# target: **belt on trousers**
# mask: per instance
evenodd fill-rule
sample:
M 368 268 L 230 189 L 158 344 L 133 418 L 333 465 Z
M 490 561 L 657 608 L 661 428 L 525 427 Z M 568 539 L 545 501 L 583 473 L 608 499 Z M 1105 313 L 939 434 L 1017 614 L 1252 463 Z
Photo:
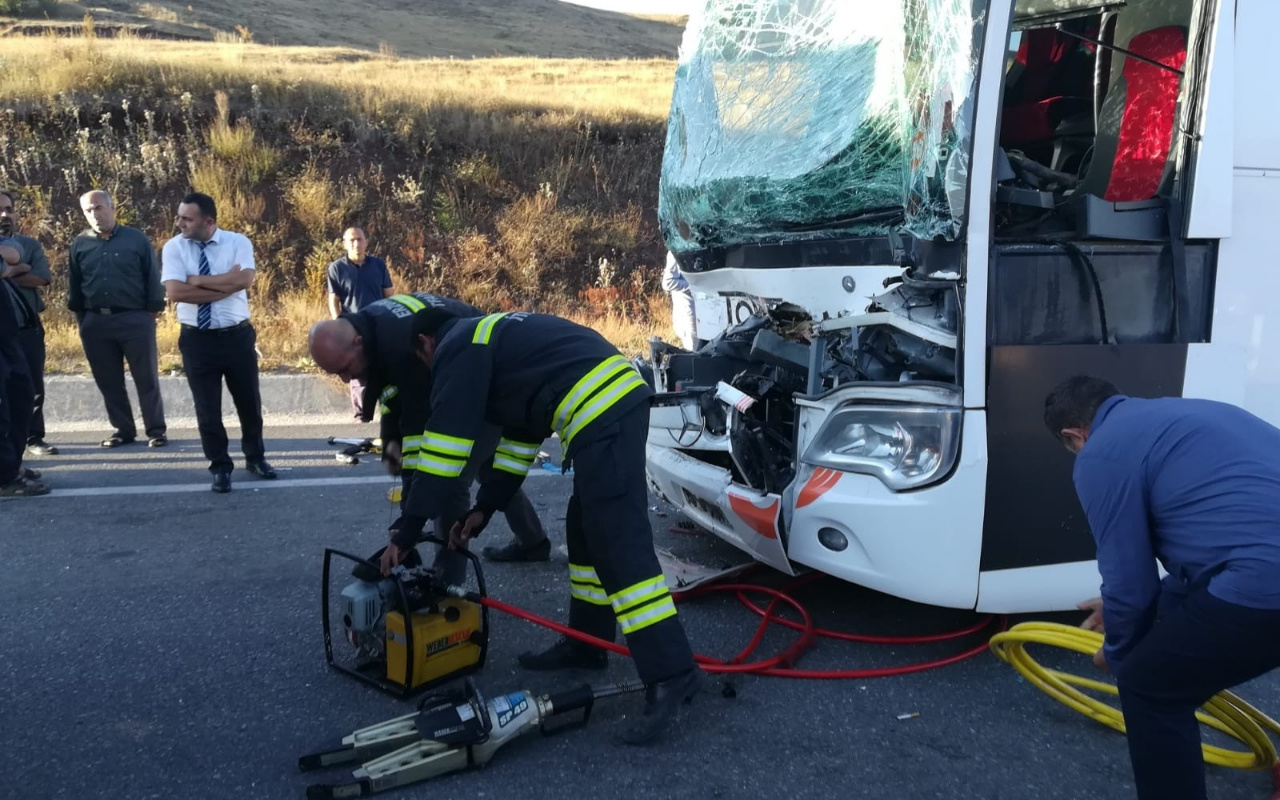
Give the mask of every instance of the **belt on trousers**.
M 137 311 L 141 311 L 144 309 L 117 307 L 101 307 L 97 308 L 87 308 L 86 311 L 90 313 L 95 313 L 105 315 Z
M 220 334 L 229 333 L 250 327 L 250 320 L 246 319 L 229 326 L 216 328 L 200 328 L 197 326 L 184 323 L 180 324 L 182 329 L 201 333 Z

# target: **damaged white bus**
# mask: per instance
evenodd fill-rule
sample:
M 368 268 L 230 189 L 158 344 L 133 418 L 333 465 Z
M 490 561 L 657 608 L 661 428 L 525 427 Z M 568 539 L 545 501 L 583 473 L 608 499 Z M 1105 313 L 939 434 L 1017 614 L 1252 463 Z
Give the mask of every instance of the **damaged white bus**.
M 716 313 L 704 314 L 697 353 L 655 340 L 648 363 L 657 391 L 647 454 L 651 488 L 716 535 L 785 573 L 812 569 L 913 601 L 990 612 L 1039 612 L 1072 608 L 1100 588 L 1093 543 L 1070 480 L 1071 458 L 1043 427 L 1043 400 L 1051 385 L 1077 372 L 1102 374 L 1132 396 L 1178 395 L 1224 399 L 1280 424 L 1280 325 L 1266 322 L 1280 293 L 1276 198 L 1280 196 L 1279 118 L 1271 103 L 1270 31 L 1280 30 L 1280 3 L 1269 0 L 709 0 L 690 20 L 679 58 L 660 184 L 659 218 L 664 238 L 703 307 L 727 318 L 722 330 L 706 328 Z

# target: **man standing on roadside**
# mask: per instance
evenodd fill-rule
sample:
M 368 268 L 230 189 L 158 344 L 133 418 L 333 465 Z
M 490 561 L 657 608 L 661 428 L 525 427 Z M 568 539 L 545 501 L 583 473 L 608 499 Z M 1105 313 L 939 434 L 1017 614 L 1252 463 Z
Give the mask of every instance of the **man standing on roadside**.
M 343 311 L 353 315 L 371 304 L 394 294 L 393 284 L 386 263 L 381 259 L 367 254 L 367 237 L 362 227 L 352 226 L 344 230 L 343 237 L 346 255 L 330 264 L 327 271 L 328 307 L 332 319 L 337 319 Z M 355 419 L 364 422 L 362 401 L 365 384 L 353 376 L 349 381 L 350 398 Z
M 158 448 L 167 444 L 165 419 L 159 380 L 155 321 L 166 305 L 154 249 L 145 235 L 138 229 L 117 223 L 114 202 L 107 192 L 95 189 L 80 197 L 82 210 L 90 227 L 71 242 L 69 258 L 68 308 L 76 314 L 82 345 L 115 432 L 100 445 L 112 449 L 136 440 L 136 427 L 124 379 L 124 362 L 127 361 L 137 392 L 149 446 Z
M 222 387 L 224 379 L 237 411 L 241 427 L 241 444 L 248 471 L 262 479 L 275 479 L 278 475 L 265 459 L 255 328 L 251 325 L 248 292 L 256 271 L 252 245 L 246 236 L 218 228 L 215 201 L 206 194 L 191 193 L 182 198 L 176 217 L 180 233 L 166 242 L 162 249 L 163 279 L 168 298 L 176 303 L 181 328 L 179 342 L 184 368 L 193 397 L 202 445 L 214 478 L 211 488 L 216 493 L 230 492 L 233 463 L 229 455 L 227 434 L 222 419 Z
M 34 390 L 32 414 L 26 438 L 25 449 L 28 454 L 41 456 L 58 454 L 57 448 L 44 442 L 45 430 L 43 414 L 45 350 L 44 330 L 39 314 L 46 309 L 41 289 L 51 283 L 51 271 L 44 249 L 37 240 L 17 233 L 18 214 L 15 193 L 6 189 L 0 189 L 0 245 L 8 245 L 18 250 L 21 259 L 20 264 L 28 267 L 26 272 L 10 279 L 31 311 L 27 326 L 17 332 L 17 341 L 25 356 Z
M 22 262 L 18 248 L 0 242 L 0 497 L 34 496 L 48 493 L 48 487 L 38 482 L 39 474 L 22 466 L 22 459 L 31 411 L 33 391 L 25 356 L 18 344 L 18 331 L 29 324 L 35 313 L 28 307 L 11 279 L 29 271 L 29 265 Z

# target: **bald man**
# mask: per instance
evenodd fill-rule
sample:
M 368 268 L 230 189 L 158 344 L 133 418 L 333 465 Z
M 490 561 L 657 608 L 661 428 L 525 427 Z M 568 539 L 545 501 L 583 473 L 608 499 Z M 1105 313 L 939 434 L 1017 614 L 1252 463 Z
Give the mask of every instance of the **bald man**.
M 79 202 L 89 227 L 73 240 L 69 254 L 68 308 L 76 315 L 83 347 L 114 433 L 100 443 L 104 448 L 114 448 L 137 441 L 135 420 L 125 384 L 124 367 L 126 360 L 136 388 L 149 446 L 158 448 L 167 444 L 166 426 L 158 372 L 156 319 L 166 306 L 155 250 L 141 230 L 116 223 L 115 204 L 108 192 L 96 190 L 85 193 Z
M 426 309 L 440 309 L 458 318 L 476 318 L 484 315 L 478 308 L 455 299 L 425 293 L 401 294 L 372 303 L 359 312 L 316 323 L 309 334 L 309 350 L 318 367 L 347 381 L 358 379 L 365 384 L 363 411 L 366 421 L 372 418 L 374 405 L 380 406 L 383 459 L 393 473 L 402 475 L 402 509 L 415 491 L 415 469 L 400 469 L 416 464 L 418 443 L 428 423 L 431 372 L 412 355 L 411 326 L 414 315 Z M 515 539 L 505 546 L 483 548 L 483 554 L 491 561 L 548 561 L 551 545 L 527 495 L 520 491 L 503 511 Z M 470 507 L 472 483 L 488 474 L 502 431 L 493 426 L 481 436 L 440 517 L 432 522 L 442 539 Z M 453 576 L 466 565 L 455 553 L 440 564 Z

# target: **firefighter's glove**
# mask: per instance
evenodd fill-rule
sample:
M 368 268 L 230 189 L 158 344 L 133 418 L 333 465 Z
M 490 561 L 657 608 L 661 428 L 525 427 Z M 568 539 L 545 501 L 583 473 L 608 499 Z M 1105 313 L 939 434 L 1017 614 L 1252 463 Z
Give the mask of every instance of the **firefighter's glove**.
M 465 549 L 469 540 L 479 535 L 487 525 L 491 517 L 491 513 L 476 507 L 468 512 L 463 519 L 454 524 L 449 534 L 449 544 L 451 549 Z

